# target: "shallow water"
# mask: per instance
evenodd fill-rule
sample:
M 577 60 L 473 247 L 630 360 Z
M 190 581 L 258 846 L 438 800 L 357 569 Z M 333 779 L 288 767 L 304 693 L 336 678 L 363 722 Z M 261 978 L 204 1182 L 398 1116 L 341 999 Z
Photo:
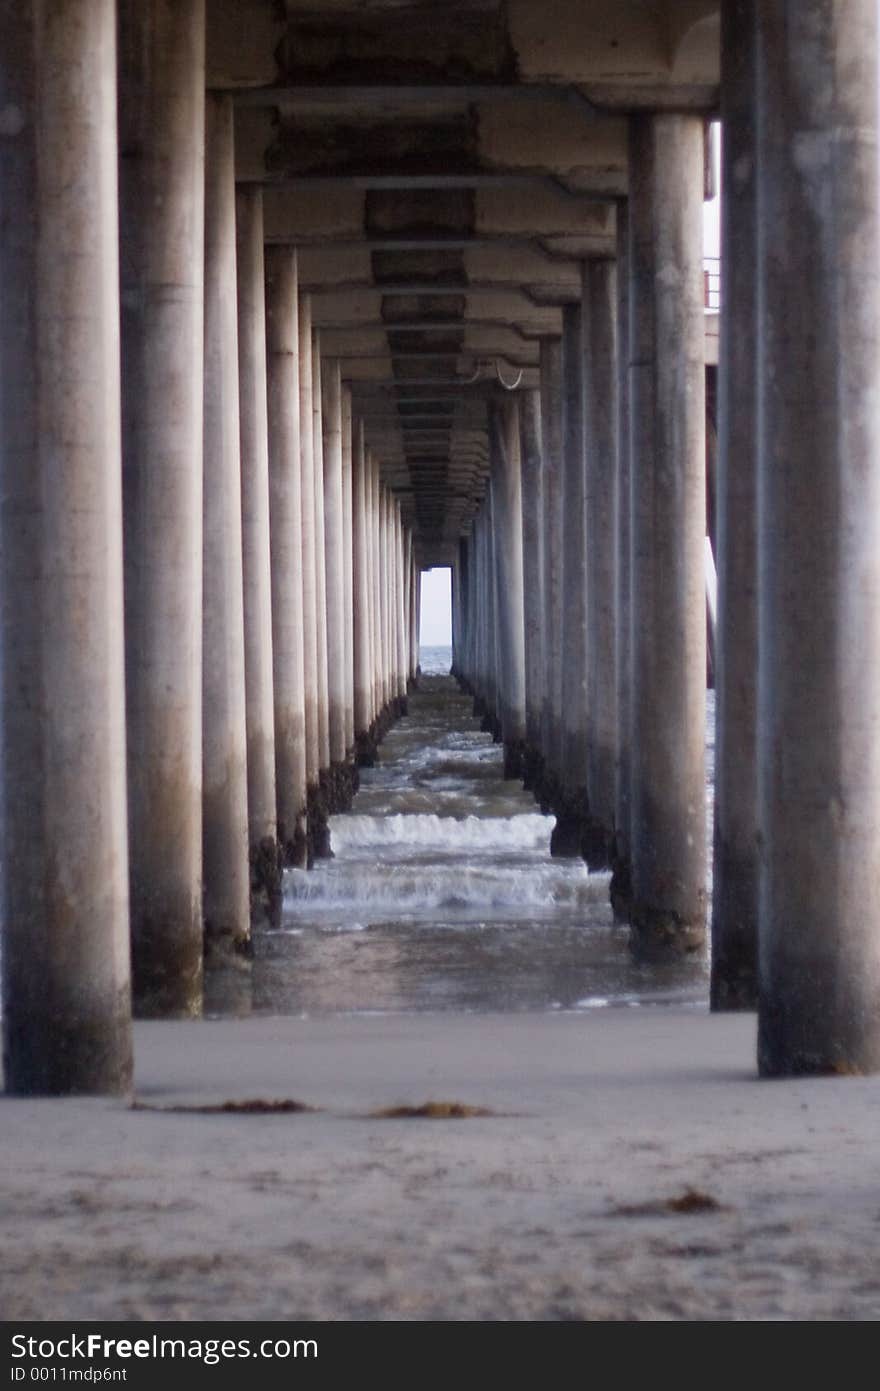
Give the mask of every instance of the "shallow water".
M 471 704 L 448 675 L 449 649 L 422 650 L 422 689 L 410 698 L 409 714 L 386 736 L 376 768 L 364 770 L 352 813 L 331 819 L 332 858 L 310 872 L 290 871 L 286 877 L 283 920 L 279 931 L 262 933 L 256 938 L 251 1008 L 260 1013 L 567 1010 L 676 1004 L 704 1005 L 707 993 L 706 957 L 660 966 L 638 965 L 629 954 L 627 929 L 614 923 L 608 900 L 608 874 L 590 875 L 582 861 L 551 860 L 549 849 L 553 818 L 542 816 L 529 793 L 503 778 L 502 752 L 471 715 Z

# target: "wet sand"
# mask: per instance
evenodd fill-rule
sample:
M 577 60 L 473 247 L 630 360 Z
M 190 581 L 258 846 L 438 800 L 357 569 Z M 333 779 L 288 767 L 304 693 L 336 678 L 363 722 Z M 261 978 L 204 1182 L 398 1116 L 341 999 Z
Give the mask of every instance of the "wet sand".
M 4 1239 L 0 1256 L 0 1316 L 6 1319 L 784 1319 L 877 1318 L 880 1314 L 880 1179 L 876 1140 L 880 1124 L 880 1078 L 761 1083 L 754 1075 L 754 1019 L 666 1008 L 553 1014 L 388 1016 L 137 1024 L 137 1098 L 152 1108 L 291 1097 L 323 1109 L 290 1115 L 164 1113 L 104 1100 L 1 1100 L 0 1179 Z M 371 1119 L 376 1109 L 434 1099 L 490 1108 L 497 1115 L 455 1120 Z

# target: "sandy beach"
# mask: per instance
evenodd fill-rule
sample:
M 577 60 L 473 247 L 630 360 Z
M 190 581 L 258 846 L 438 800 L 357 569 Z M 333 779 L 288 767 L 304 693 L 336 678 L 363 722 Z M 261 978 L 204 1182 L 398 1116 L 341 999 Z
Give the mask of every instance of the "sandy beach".
M 754 1069 L 755 1018 L 667 1009 L 610 1009 L 558 1014 L 382 1016 L 137 1024 L 137 1110 L 118 1100 L 3 1100 L 0 1175 L 3 1227 L 0 1315 L 6 1319 L 349 1319 L 458 1320 L 873 1319 L 880 1316 L 880 1160 L 880 1078 L 759 1082 Z M 256 1099 L 297 1100 L 317 1110 L 293 1114 L 207 1114 L 182 1108 Z M 494 1113 L 459 1119 L 388 1119 L 375 1111 L 447 1100 Z

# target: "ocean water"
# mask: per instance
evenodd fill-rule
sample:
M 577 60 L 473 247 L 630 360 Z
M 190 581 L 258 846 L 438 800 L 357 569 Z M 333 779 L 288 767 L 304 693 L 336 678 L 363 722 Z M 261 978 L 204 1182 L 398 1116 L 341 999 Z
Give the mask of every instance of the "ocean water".
M 409 712 L 385 738 L 376 767 L 364 770 L 352 813 L 331 819 L 332 857 L 309 872 L 292 870 L 286 876 L 282 926 L 256 938 L 250 1007 L 257 1012 L 317 1015 L 342 1012 L 578 1010 L 649 1007 L 672 1003 L 706 1007 L 708 962 L 704 956 L 660 966 L 635 963 L 628 947 L 628 928 L 614 923 L 608 900 L 608 874 L 589 874 L 583 861 L 553 860 L 548 853 L 554 818 L 543 815 L 519 783 L 504 781 L 502 753 L 471 713 L 472 703 L 449 676 L 450 648 L 422 649 L 420 690 L 410 697 Z M 711 759 L 707 787 L 707 818 L 711 816 Z M 710 754 L 713 708 L 709 702 Z
M 452 661 L 452 649 L 449 645 L 439 647 L 420 647 L 419 666 L 423 675 L 444 675 L 450 672 Z

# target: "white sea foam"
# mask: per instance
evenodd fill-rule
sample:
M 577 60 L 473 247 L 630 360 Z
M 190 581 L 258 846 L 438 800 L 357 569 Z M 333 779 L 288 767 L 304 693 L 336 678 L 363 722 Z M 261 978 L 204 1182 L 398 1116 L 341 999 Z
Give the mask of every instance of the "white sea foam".
M 503 912 L 504 916 L 533 913 L 559 906 L 575 907 L 602 899 L 607 893 L 607 885 L 597 877 L 590 878 L 582 862 L 533 863 L 522 869 L 495 864 L 477 864 L 459 860 L 453 865 L 421 864 L 414 866 L 403 864 L 376 865 L 365 875 L 362 863 L 337 860 L 313 872 L 294 870 L 287 874 L 285 886 L 286 915 L 307 917 L 325 913 L 356 912 L 359 922 L 385 914 L 410 916 L 415 913 Z
M 536 812 L 504 817 L 462 817 L 440 816 L 434 813 L 377 816 L 350 814 L 332 818 L 330 824 L 332 850 L 339 856 L 386 849 L 425 848 L 435 854 L 453 853 L 478 854 L 548 854 L 554 819 Z

